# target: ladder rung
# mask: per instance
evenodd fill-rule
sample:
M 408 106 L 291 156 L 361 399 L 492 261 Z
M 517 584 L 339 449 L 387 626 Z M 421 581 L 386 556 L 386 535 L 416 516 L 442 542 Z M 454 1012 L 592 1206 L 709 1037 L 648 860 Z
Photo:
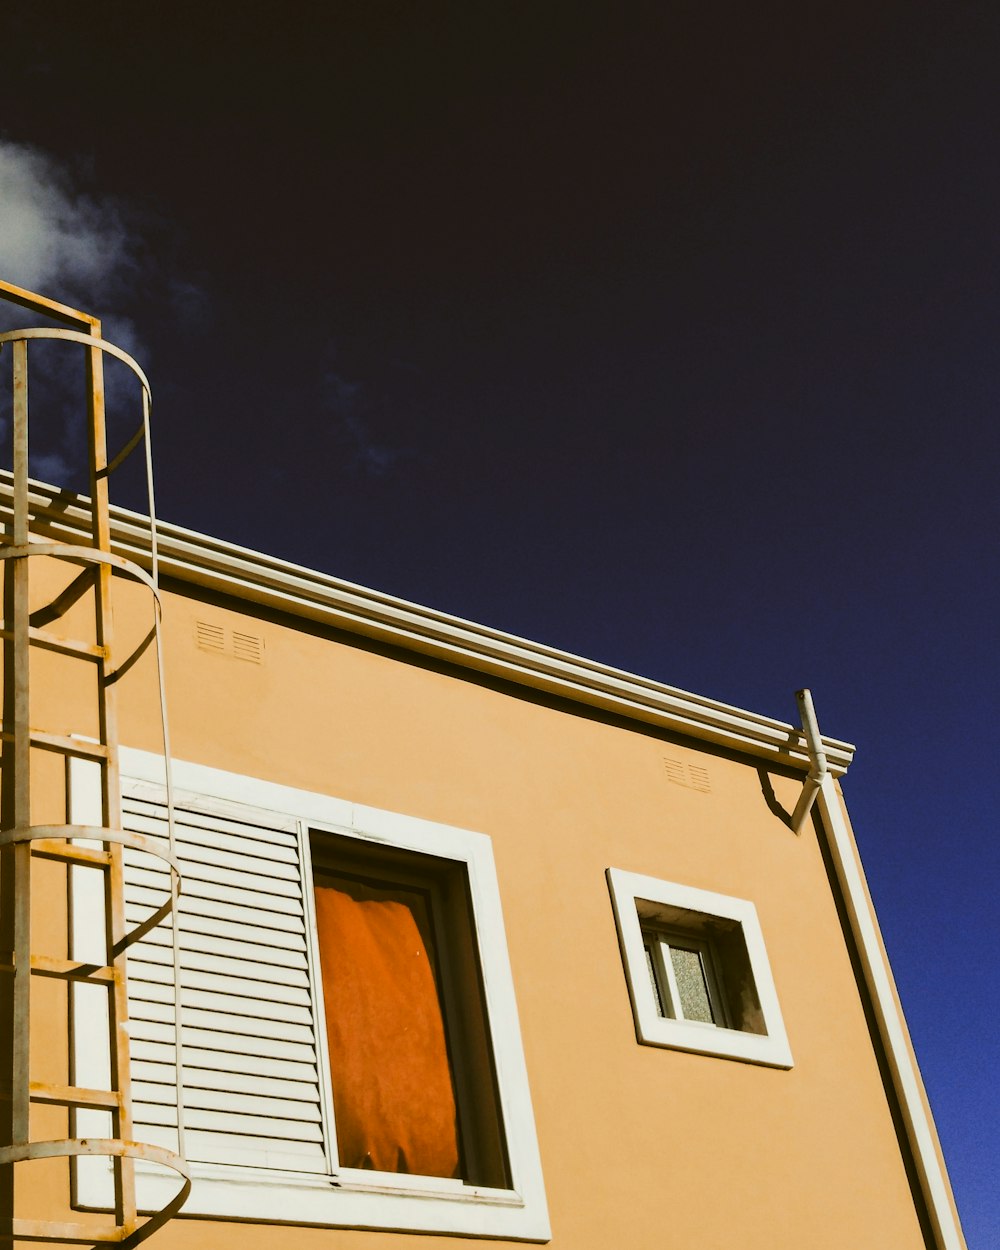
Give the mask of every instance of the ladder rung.
M 48 631 L 35 627 L 29 627 L 29 641 L 43 649 L 70 656 L 95 661 L 107 658 L 107 649 L 96 645 L 62 638 Z M 0 639 L 13 640 L 13 631 L 7 628 L 0 628 Z
M 56 1222 L 45 1220 L 19 1219 L 9 1221 L 10 1232 L 0 1231 L 0 1244 L 10 1244 L 14 1241 L 56 1242 L 89 1245 L 120 1243 L 124 1238 L 124 1230 L 120 1225 L 74 1222 Z
M 121 1104 L 121 1095 L 116 1091 L 109 1091 L 32 1081 L 29 1085 L 29 1094 L 32 1102 L 42 1104 L 80 1107 L 94 1109 L 117 1109 Z
M 30 963 L 31 972 L 37 975 L 67 980 L 71 980 L 95 984 L 112 985 L 115 981 L 115 970 L 112 966 L 81 963 L 83 962 L 43 956 L 31 956 Z M 15 963 L 8 952 L 6 956 L 0 963 L 0 975 L 11 975 L 15 970 Z
M 104 744 L 87 742 L 69 736 L 53 734 L 33 729 L 30 734 L 31 744 L 36 747 L 86 759 L 105 760 L 109 757 L 108 747 Z M 4 731 L 3 739 L 12 740 L 13 735 Z
M 30 735 L 30 745 L 43 749 L 83 758 L 103 761 L 109 758 L 108 748 L 104 744 L 89 742 L 68 736 L 47 733 L 39 730 L 31 730 Z M 15 741 L 13 731 L 3 730 L 0 734 L 0 740 L 11 742 Z
M 88 847 L 76 846 L 59 839 L 45 839 L 39 838 L 30 843 L 34 855 L 44 858 L 85 866 L 105 868 L 111 864 L 109 852 Z
M 80 961 L 44 956 L 31 956 L 31 971 L 37 975 L 62 979 L 102 984 L 113 984 L 115 980 L 115 971 L 114 967 L 85 963 Z

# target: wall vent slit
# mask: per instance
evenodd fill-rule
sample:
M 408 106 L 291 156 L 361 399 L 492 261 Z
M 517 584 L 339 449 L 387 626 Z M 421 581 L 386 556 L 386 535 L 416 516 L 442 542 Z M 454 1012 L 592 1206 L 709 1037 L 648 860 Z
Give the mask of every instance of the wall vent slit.
M 201 649 L 210 651 L 221 652 L 225 649 L 224 627 L 199 620 L 195 624 L 196 645 Z
M 224 654 L 243 661 L 259 664 L 263 661 L 264 640 L 261 636 L 238 630 L 230 630 L 219 624 L 198 620 L 195 624 L 195 641 L 199 649 L 217 654 Z
M 668 780 L 675 784 L 690 788 L 702 793 L 711 793 L 711 784 L 708 771 L 703 766 L 691 765 L 679 760 L 664 757 L 664 766 Z
M 261 637 L 233 630 L 233 652 L 236 658 L 259 664 L 262 660 L 263 641 Z

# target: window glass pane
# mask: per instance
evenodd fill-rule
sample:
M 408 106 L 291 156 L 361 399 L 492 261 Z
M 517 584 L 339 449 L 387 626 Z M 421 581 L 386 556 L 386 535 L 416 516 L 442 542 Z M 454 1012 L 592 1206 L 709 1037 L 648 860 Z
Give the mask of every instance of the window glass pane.
M 701 953 L 695 950 L 670 945 L 670 955 L 679 993 L 681 1010 L 685 1019 L 710 1023 L 715 1022 L 708 991 Z
M 658 1015 L 662 1017 L 666 1015 L 663 1004 L 660 987 L 657 979 L 651 947 L 648 943 L 644 943 L 644 947 L 650 981 L 654 996 Z
M 420 891 L 381 882 L 361 881 L 323 873 L 316 881 L 316 908 L 338 1147 L 341 1166 L 443 1177 L 459 1176 L 459 1151 L 455 1092 L 436 977 L 436 959 L 427 897 Z

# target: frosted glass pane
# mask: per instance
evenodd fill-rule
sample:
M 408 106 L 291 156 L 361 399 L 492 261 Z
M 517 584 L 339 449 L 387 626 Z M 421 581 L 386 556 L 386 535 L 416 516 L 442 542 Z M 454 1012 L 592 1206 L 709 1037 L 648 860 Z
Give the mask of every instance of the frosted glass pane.
M 711 1023 L 715 1022 L 708 991 L 701 955 L 699 951 L 670 946 L 670 955 L 677 984 L 681 1010 L 684 1019 Z

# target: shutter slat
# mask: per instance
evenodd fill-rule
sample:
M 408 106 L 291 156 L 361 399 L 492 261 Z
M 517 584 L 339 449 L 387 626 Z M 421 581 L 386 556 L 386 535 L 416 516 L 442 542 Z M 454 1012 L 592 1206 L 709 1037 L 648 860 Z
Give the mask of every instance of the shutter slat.
M 208 856 L 212 854 L 246 855 L 254 860 L 262 860 L 293 868 L 297 867 L 298 855 L 296 838 L 286 834 L 279 834 L 271 838 L 248 838 L 208 828 L 195 828 L 175 820 L 174 830 L 177 843 L 183 848 L 189 848 L 193 856 Z M 123 815 L 132 830 L 168 842 L 168 828 L 166 818 L 155 820 L 134 818 L 125 811 Z
M 262 948 L 269 948 L 275 960 L 284 959 L 285 951 L 295 951 L 300 954 L 305 952 L 305 925 L 300 933 L 292 933 L 288 930 L 274 929 L 258 929 L 251 925 L 234 924 L 231 920 L 221 920 L 213 916 L 192 915 L 185 915 L 181 930 L 181 944 L 202 950 L 201 942 L 207 939 L 223 939 L 241 945 L 241 938 L 251 939 Z M 173 944 L 173 922 L 169 917 L 143 937 L 144 942 L 163 944 L 166 940 Z M 137 924 L 151 914 L 152 908 L 133 908 L 126 904 L 125 918 L 131 924 Z
M 249 959 L 230 958 L 206 954 L 188 949 L 182 941 L 181 956 L 181 968 L 202 974 L 215 973 L 232 978 L 242 978 L 309 990 L 309 983 L 304 960 L 302 968 L 285 968 L 278 964 L 262 963 Z M 173 979 L 172 961 L 173 957 L 172 947 L 149 944 L 143 941 L 137 945 L 137 955 L 128 962 L 144 965 L 141 974 L 148 979 Z M 152 971 L 153 967 L 162 968 L 161 975 Z
M 234 926 L 229 926 L 227 937 L 220 937 L 210 932 L 197 932 L 188 921 L 181 932 L 181 952 L 211 956 L 218 956 L 236 960 L 272 965 L 279 968 L 287 967 L 306 970 L 305 939 L 289 934 L 277 935 L 267 934 L 268 938 L 282 939 L 283 946 L 265 945 L 256 941 L 244 941 L 242 935 L 248 932 L 254 939 L 259 935 L 246 926 L 240 926 L 234 933 Z M 169 921 L 145 934 L 141 943 L 144 950 L 166 948 L 172 948 L 172 937 Z
M 270 885 L 265 878 L 249 878 L 250 883 L 264 885 L 264 889 L 252 889 L 235 879 L 237 874 L 222 874 L 220 880 L 199 876 L 197 872 L 185 869 L 182 900 L 223 898 L 242 908 L 284 913 L 290 915 L 300 916 L 302 911 L 300 893 L 296 885 L 293 896 L 287 897 L 284 888 L 280 893 L 266 888 Z M 169 873 L 132 868 L 130 874 L 135 893 L 144 888 L 153 895 L 169 887 Z
M 286 1022 L 303 1025 L 311 1029 L 312 1019 L 311 1007 L 291 1004 L 269 997 L 265 1002 L 260 998 L 245 997 L 217 990 L 201 990 L 190 987 L 185 981 L 182 999 L 183 1010 L 203 1009 L 221 1014 L 258 1019 L 264 1018 L 276 1024 Z M 147 1004 L 166 1005 L 172 1009 L 174 998 L 173 984 L 167 985 L 137 979 L 129 984 L 130 996 Z
M 230 1093 L 241 1093 L 282 1103 L 319 1103 L 318 1085 L 314 1072 L 312 1080 L 297 1081 L 280 1076 L 274 1077 L 226 1072 L 189 1066 L 186 1062 L 182 1073 L 185 1093 L 193 1095 L 188 1099 L 193 1105 L 210 1106 L 209 1098 L 216 1095 L 228 1097 Z M 147 1101 L 159 1101 L 152 1092 L 153 1087 L 163 1087 L 170 1102 L 175 1100 L 176 1068 L 172 1063 L 153 1063 L 134 1061 L 131 1068 L 134 1090 L 141 1084 L 143 1089 L 142 1098 Z M 279 1109 L 269 1112 L 279 1118 L 285 1118 Z
M 283 852 L 282 857 L 275 856 L 263 857 L 252 853 L 248 850 L 219 849 L 195 843 L 182 838 L 181 843 L 186 862 L 199 865 L 211 865 L 239 873 L 255 873 L 297 881 L 299 877 L 298 868 L 291 851 Z M 128 847 L 125 852 L 126 862 L 132 862 L 141 867 L 148 863 L 149 856 Z
M 217 1111 L 299 1123 L 303 1119 L 314 1118 L 318 1110 L 318 1093 L 314 1088 L 304 1100 L 207 1089 L 199 1089 L 186 1110 Z M 133 1099 L 136 1104 L 169 1106 L 172 1111 L 176 1106 L 176 1097 L 171 1086 L 141 1081 L 133 1081 Z M 288 1124 L 284 1128 L 285 1133 L 298 1132 Z
M 205 1087 L 218 1088 L 214 1082 L 221 1077 L 231 1077 L 235 1080 L 263 1078 L 287 1079 L 292 1082 L 302 1084 L 317 1083 L 318 1071 L 314 1063 L 306 1061 L 301 1062 L 287 1057 L 273 1058 L 260 1055 L 226 1052 L 225 1069 L 221 1067 L 219 1052 L 187 1044 L 184 1051 L 185 1071 L 191 1070 Z M 133 1050 L 133 1071 L 137 1063 L 151 1069 L 175 1068 L 175 1047 L 169 1043 L 143 1039 Z
M 225 1120 L 224 1132 L 244 1136 L 260 1136 L 286 1144 L 290 1141 L 322 1143 L 322 1130 L 318 1120 L 318 1108 L 316 1108 L 317 1118 L 313 1120 L 301 1120 L 293 1125 L 289 1122 L 261 1116 L 229 1114 L 223 1117 L 214 1111 L 189 1110 L 186 1114 L 186 1123 L 190 1123 L 192 1129 L 219 1131 L 220 1120 Z
M 249 850 L 254 843 L 281 844 L 294 847 L 297 837 L 293 821 L 286 829 L 264 823 L 257 825 L 200 813 L 182 804 L 175 804 L 174 811 L 175 835 L 189 837 L 195 841 L 212 843 L 214 837 L 224 837 L 237 845 L 246 845 Z M 167 818 L 165 805 L 151 805 L 141 810 L 133 801 L 129 800 L 123 803 L 123 810 L 130 822 L 130 827 L 142 825 L 152 832 L 159 826 L 159 831 L 166 832 Z
M 202 1110 L 185 1106 L 185 1127 L 227 1135 L 232 1133 L 242 1136 L 260 1136 L 285 1141 L 291 1140 L 321 1143 L 323 1134 L 317 1123 L 301 1122 L 294 1124 L 267 1117 L 235 1113 L 221 1114 L 213 1110 Z M 137 1099 L 134 1104 L 135 1122 L 165 1127 L 176 1127 L 177 1117 L 176 1106 L 141 1102 Z
M 308 986 L 293 986 L 275 982 L 262 983 L 215 972 L 206 972 L 185 968 L 182 963 L 183 985 L 189 989 L 253 999 L 265 998 L 269 1001 L 302 1007 L 308 1012 L 311 1021 L 311 996 Z M 129 959 L 128 969 L 129 983 L 169 986 L 173 985 L 173 968 L 167 963 L 147 963 L 137 959 Z M 185 992 L 185 1001 L 192 1005 L 197 1001 Z M 170 998 L 158 1001 L 173 1001 L 172 993 Z
M 245 890 L 292 899 L 299 899 L 301 894 L 297 876 L 294 880 L 255 871 L 235 871 L 229 868 L 192 862 L 185 859 L 184 884 L 195 882 L 221 885 L 227 890 Z M 126 859 L 131 879 L 136 884 L 143 884 L 150 888 L 162 889 L 169 887 L 169 871 L 166 865 L 148 856 L 141 860 L 141 853 L 130 853 L 130 858 Z
M 294 1039 L 266 1036 L 255 1034 L 237 1039 L 215 1028 L 192 1024 L 187 1026 L 184 1034 L 185 1044 L 220 1053 L 220 1068 L 230 1062 L 230 1057 L 240 1054 L 308 1063 L 316 1062 L 316 1052 L 313 1039 L 303 1042 Z M 133 1047 L 135 1057 L 142 1057 L 141 1044 L 145 1040 L 162 1043 L 173 1043 L 174 1031 L 171 1012 L 171 1022 L 145 1019 L 135 1015 L 130 1021 L 130 1037 L 139 1044 Z
M 136 1099 L 133 1099 L 133 1115 L 136 1125 L 155 1125 L 176 1128 L 177 1122 L 176 1104 L 164 1105 L 141 1103 Z M 185 1119 L 186 1125 L 190 1123 L 190 1108 L 185 1106 Z
M 325 1173 L 327 1169 L 321 1145 L 313 1142 L 299 1142 L 288 1139 L 271 1143 L 259 1138 L 243 1138 L 233 1134 L 199 1131 L 186 1127 L 185 1135 L 188 1157 L 206 1163 L 253 1168 L 268 1168 L 293 1172 Z M 141 1140 L 175 1149 L 177 1145 L 176 1131 L 169 1128 L 150 1125 L 144 1127 Z
M 180 914 L 223 920 L 238 924 L 250 924 L 247 908 L 253 905 L 246 898 L 238 902 L 224 902 L 182 892 L 179 903 Z M 283 931 L 304 932 L 301 915 L 287 914 L 272 909 L 253 908 L 253 927 L 259 926 Z M 135 909 L 147 908 L 147 916 L 162 904 L 164 895 L 162 891 L 136 886 L 130 891 L 127 901 Z
M 187 1007 L 182 1000 L 181 1017 L 182 1025 L 209 1031 L 214 1030 L 243 1037 L 266 1037 L 276 1040 L 284 1040 L 309 1044 L 315 1039 L 312 1029 L 309 1025 L 270 1018 L 259 1013 L 271 1010 L 272 1004 L 258 1003 L 256 1016 L 246 1016 L 221 1010 L 216 1011 L 195 1007 Z M 172 1004 L 136 998 L 136 1003 L 142 1002 L 141 1015 L 149 1021 L 173 1024 L 174 1010 Z M 238 1043 L 232 1038 L 228 1044 L 235 1047 Z
M 252 840 L 262 840 L 288 838 L 294 840 L 296 836 L 296 822 L 294 818 L 279 816 L 240 805 L 233 805 L 233 811 L 239 810 L 243 815 L 239 817 L 225 814 L 222 803 L 214 799 L 209 801 L 213 810 L 208 812 L 204 804 L 199 805 L 198 796 L 194 796 L 195 803 L 187 803 L 182 795 L 175 805 L 175 821 L 196 828 L 228 832 L 236 837 Z M 160 805 L 161 818 L 166 819 L 166 805 Z

